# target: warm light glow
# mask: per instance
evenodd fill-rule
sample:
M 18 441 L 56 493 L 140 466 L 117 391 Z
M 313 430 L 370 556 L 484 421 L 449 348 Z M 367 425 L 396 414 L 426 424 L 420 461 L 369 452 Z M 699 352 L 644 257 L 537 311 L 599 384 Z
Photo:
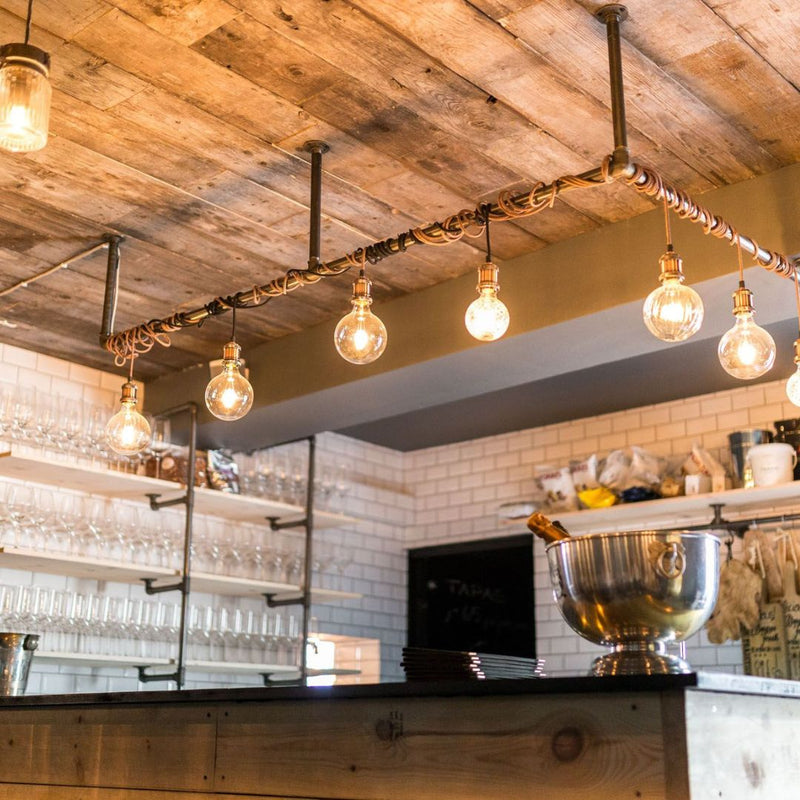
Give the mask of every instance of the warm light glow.
M 799 364 L 795 373 L 793 373 L 788 380 L 786 386 L 786 393 L 789 400 L 796 406 L 800 407 L 800 364 Z
M 643 308 L 643 319 L 648 330 L 659 339 L 666 342 L 675 342 L 687 340 L 698 331 L 703 321 L 704 309 L 702 300 L 695 290 L 683 284 L 681 279 L 676 277 L 667 277 L 662 279 L 661 285 L 650 293 L 646 299 Z
M 468 331 L 474 338 L 483 341 L 493 341 L 499 339 L 508 329 L 510 318 L 508 310 L 504 303 L 498 298 L 496 287 L 486 286 L 480 289 L 479 297 L 468 306 L 465 315 L 465 324 Z
M 368 364 L 376 360 L 385 350 L 387 343 L 387 331 L 382 321 L 370 311 L 371 299 L 368 295 L 359 295 L 352 298 L 353 310 L 342 318 L 337 325 L 334 334 L 334 343 L 337 351 L 346 361 L 358 365 Z
M 225 346 L 222 372 L 212 379 L 207 386 L 205 394 L 206 406 L 215 417 L 227 421 L 233 421 L 244 417 L 249 411 L 253 403 L 254 395 L 251 383 L 240 373 L 239 345 L 234 342 L 230 342 Z
M 151 440 L 151 430 L 147 419 L 138 411 L 136 401 L 136 387 L 129 382 L 123 385 L 121 404 L 120 410 L 110 418 L 106 426 L 105 431 L 106 442 L 112 450 L 121 455 L 134 455 L 143 451 L 149 444 Z
M 754 322 L 752 311 L 741 311 L 736 314 L 736 323 L 721 339 L 718 348 L 720 362 L 726 372 L 739 379 L 754 379 L 766 373 L 774 364 L 776 349 L 774 341 L 769 333 Z
M 29 45 L 12 44 L 0 47 L 0 129 L 0 148 L 13 152 L 28 152 L 42 149 L 47 142 L 51 93 L 51 87 L 48 79 L 49 57 L 45 52 Z

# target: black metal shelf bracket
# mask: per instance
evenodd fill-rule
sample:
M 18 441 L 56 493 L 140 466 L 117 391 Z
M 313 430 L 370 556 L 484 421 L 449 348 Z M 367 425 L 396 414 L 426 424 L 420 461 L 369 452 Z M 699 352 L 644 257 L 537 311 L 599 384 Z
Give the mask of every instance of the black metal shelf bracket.
M 280 521 L 280 518 L 276 516 L 269 516 L 265 518 L 269 521 L 271 531 L 278 531 L 293 528 L 304 528 L 308 526 L 309 522 L 309 518 L 307 517 L 300 519 L 294 520 Z
M 291 606 L 302 605 L 305 599 L 305 595 L 301 594 L 294 596 L 278 598 L 277 593 L 263 593 L 268 608 L 277 608 Z
M 149 498 L 151 510 L 157 511 L 163 508 L 179 505 L 187 505 L 189 501 L 188 491 L 186 495 L 176 498 L 159 502 L 158 498 L 162 496 L 160 493 L 148 493 L 145 495 Z
M 141 580 L 145 585 L 145 592 L 149 595 L 154 595 L 172 591 L 185 591 L 186 587 L 186 581 L 182 580 L 176 583 L 155 586 L 154 584 L 157 579 L 153 578 L 142 578 Z
M 171 673 L 147 673 L 146 670 L 150 669 L 150 666 L 137 666 L 138 678 L 139 682 L 143 683 L 147 683 L 169 681 L 175 681 L 179 688 L 184 684 L 184 671 L 183 667 Z

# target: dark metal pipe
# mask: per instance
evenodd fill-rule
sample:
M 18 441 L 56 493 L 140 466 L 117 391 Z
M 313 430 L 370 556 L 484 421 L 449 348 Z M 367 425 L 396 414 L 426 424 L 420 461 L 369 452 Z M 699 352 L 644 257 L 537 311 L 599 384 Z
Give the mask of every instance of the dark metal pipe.
M 585 187 L 580 185 L 579 181 L 586 181 L 598 186 L 605 184 L 605 170 L 601 167 L 595 167 L 576 176 L 578 182 L 569 182 L 558 179 L 550 183 L 538 187 L 532 192 L 523 192 L 511 198 L 511 202 L 524 202 L 531 198 L 534 203 L 539 203 L 568 191 Z M 181 313 L 182 328 L 200 324 L 210 317 L 222 315 L 231 309 L 229 305 L 211 308 L 205 306 Z M 384 240 L 381 244 L 386 250 L 386 255 L 394 255 L 424 243 L 412 237 L 403 235 L 402 241 L 400 236 Z M 324 264 L 326 268 L 333 274 L 346 271 L 351 263 L 347 256 L 342 256 Z M 253 289 L 249 288 L 232 296 L 230 300 L 240 308 L 247 307 L 246 303 L 252 296 Z M 154 320 L 149 323 L 153 330 L 159 333 L 169 333 L 174 329 L 162 326 L 165 320 Z M 132 328 L 101 340 L 101 346 L 109 350 L 108 340 L 120 338 L 136 328 Z M 440 223 L 435 222 L 421 229 L 424 234 L 435 234 L 440 228 Z M 489 204 L 490 213 L 499 213 L 503 211 L 497 203 Z M 268 284 L 260 288 L 267 290 Z
M 190 413 L 190 431 L 187 473 L 185 527 L 182 573 L 183 590 L 181 594 L 181 604 L 178 657 L 176 670 L 177 676 L 177 689 L 181 689 L 185 681 L 185 659 L 188 625 L 188 618 L 190 591 L 191 557 L 193 530 L 193 515 L 194 511 L 197 427 L 198 408 L 196 403 L 190 402 L 184 406 Z
M 311 153 L 310 209 L 309 254 L 308 267 L 313 269 L 321 263 L 321 212 L 322 204 L 321 200 L 322 182 L 322 155 L 330 149 L 325 142 L 317 140 L 310 140 L 304 144 L 304 149 Z
M 316 438 L 313 434 L 308 439 L 308 464 L 306 498 L 305 553 L 303 595 L 303 610 L 300 673 L 301 684 L 304 685 L 308 676 L 307 647 L 310 625 L 310 616 L 312 600 L 313 558 L 313 541 L 314 525 L 313 521 L 314 509 L 314 494 Z
M 605 23 L 607 31 L 612 118 L 613 122 L 614 150 L 612 165 L 612 174 L 617 174 L 618 170 L 627 167 L 630 159 L 628 149 L 621 51 L 620 28 L 620 23 L 628 17 L 627 9 L 622 4 L 610 4 L 600 8 L 595 15 Z
M 114 332 L 119 282 L 120 252 L 119 245 L 125 238 L 118 235 L 107 235 L 108 253 L 102 323 L 100 335 L 100 343 L 103 347 Z

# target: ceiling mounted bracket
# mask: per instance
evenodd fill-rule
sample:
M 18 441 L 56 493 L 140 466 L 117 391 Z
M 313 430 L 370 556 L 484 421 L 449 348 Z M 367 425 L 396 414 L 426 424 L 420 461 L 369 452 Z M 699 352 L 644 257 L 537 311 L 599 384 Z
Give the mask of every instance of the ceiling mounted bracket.
M 309 140 L 302 145 L 304 150 L 311 153 L 310 220 L 308 269 L 314 271 L 321 263 L 321 202 L 322 180 L 322 156 L 331 149 L 326 142 L 319 140 Z
M 627 8 L 620 4 L 608 4 L 598 10 L 595 15 L 606 25 L 608 49 L 614 144 L 614 149 L 609 169 L 610 176 L 615 178 L 632 173 L 627 137 L 621 51 L 620 23 L 628 18 Z

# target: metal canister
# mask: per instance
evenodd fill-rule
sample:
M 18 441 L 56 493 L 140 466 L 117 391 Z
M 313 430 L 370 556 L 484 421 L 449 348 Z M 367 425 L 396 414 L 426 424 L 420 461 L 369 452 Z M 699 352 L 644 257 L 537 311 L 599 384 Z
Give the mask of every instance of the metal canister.
M 34 652 L 38 646 L 39 636 L 35 634 L 8 632 L 0 632 L 0 695 L 21 695 L 25 692 L 29 673 Z

